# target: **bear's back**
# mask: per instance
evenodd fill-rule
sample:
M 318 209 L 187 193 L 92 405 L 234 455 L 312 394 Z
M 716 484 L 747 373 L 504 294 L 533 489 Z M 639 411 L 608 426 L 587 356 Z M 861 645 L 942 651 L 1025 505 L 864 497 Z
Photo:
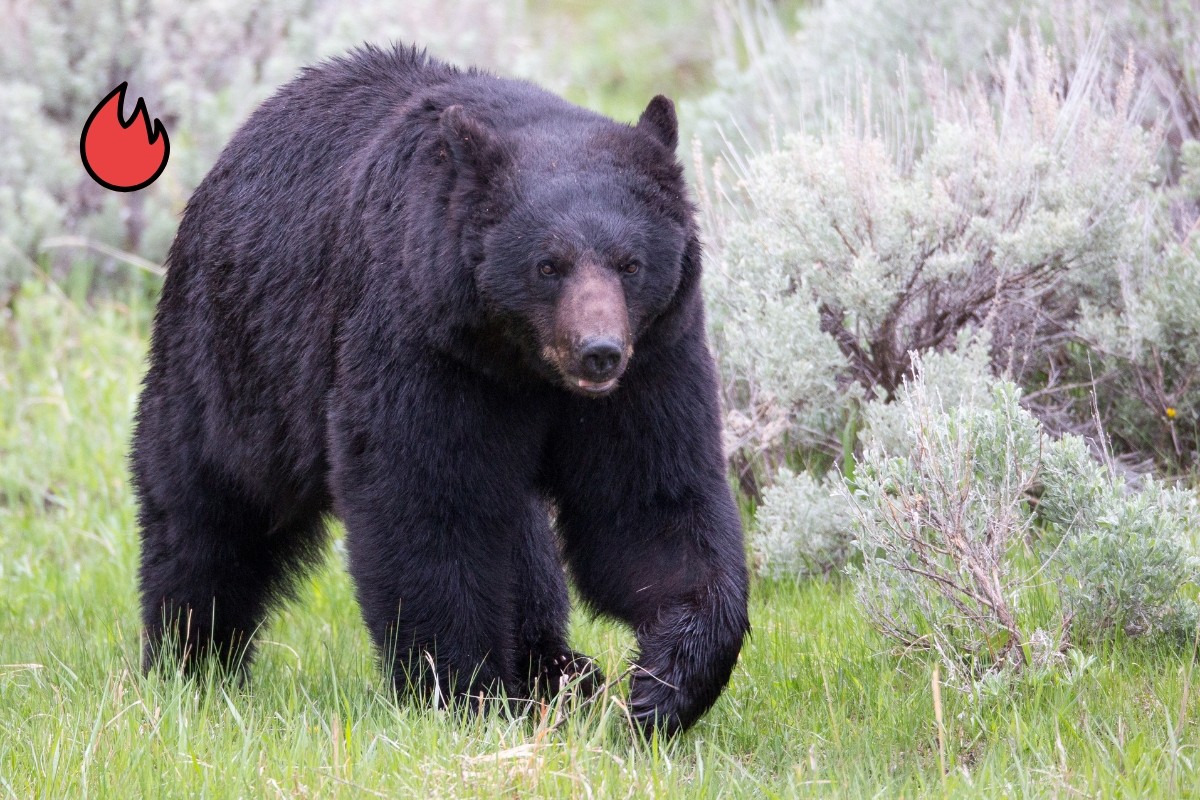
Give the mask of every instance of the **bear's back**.
M 345 271 L 360 267 L 340 252 L 342 231 L 348 224 L 346 204 L 356 160 L 373 136 L 410 97 L 469 75 L 406 47 L 385 51 L 368 47 L 308 69 L 266 101 L 243 123 L 189 201 L 171 250 L 155 326 L 147 384 L 162 392 L 195 397 L 205 432 L 204 441 L 216 461 L 245 465 L 241 478 L 265 495 L 311 493 L 311 481 L 324 472 L 324 409 L 333 374 L 334 338 Z

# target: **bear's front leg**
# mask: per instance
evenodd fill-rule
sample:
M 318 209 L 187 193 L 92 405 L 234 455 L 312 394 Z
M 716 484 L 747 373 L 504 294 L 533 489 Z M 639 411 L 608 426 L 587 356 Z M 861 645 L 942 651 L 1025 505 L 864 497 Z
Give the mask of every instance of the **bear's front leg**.
M 534 472 L 543 437 L 531 400 L 503 392 L 463 366 L 426 352 L 402 358 L 391 352 L 353 360 L 340 381 L 331 405 L 331 485 L 336 511 L 346 523 L 350 567 L 364 619 L 399 689 L 412 688 L 435 696 L 441 706 L 468 697 L 472 708 L 502 691 L 512 696 L 523 693 L 515 671 L 514 558 L 533 494 Z M 363 363 L 361 375 L 351 367 Z
M 591 658 L 570 649 L 567 644 L 567 630 L 569 618 L 569 599 L 563 565 L 549 520 L 545 502 L 539 498 L 530 505 L 521 540 L 514 555 L 514 588 L 516 631 L 516 667 L 527 697 L 548 700 L 570 685 L 577 695 L 586 698 L 596 695 L 605 682 L 602 673 Z
M 728 682 L 749 626 L 747 614 L 748 582 L 740 540 L 731 532 L 740 528 L 734 515 L 682 497 L 670 500 L 663 498 L 646 505 L 636 502 L 604 519 L 595 510 L 573 506 L 559 518 L 568 535 L 568 555 L 581 593 L 596 609 L 629 623 L 636 631 L 639 649 L 632 668 L 630 711 L 643 730 L 676 733 L 689 727 L 712 706 Z
M 549 474 L 559 506 L 558 524 L 566 543 L 566 555 L 581 593 L 594 608 L 629 623 L 637 633 L 640 650 L 634 665 L 630 699 L 632 716 L 643 729 L 673 733 L 690 727 L 715 701 L 728 681 L 748 628 L 748 582 L 742 528 L 725 472 L 715 377 L 700 326 L 672 346 L 638 354 L 616 392 L 601 399 L 575 399 L 551 437 Z

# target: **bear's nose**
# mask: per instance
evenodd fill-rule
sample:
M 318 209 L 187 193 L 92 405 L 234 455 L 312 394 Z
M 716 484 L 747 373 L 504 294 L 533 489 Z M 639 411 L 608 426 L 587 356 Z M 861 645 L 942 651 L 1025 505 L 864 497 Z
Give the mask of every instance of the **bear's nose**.
M 594 381 L 603 381 L 610 377 L 620 363 L 622 354 L 620 342 L 613 337 L 598 337 L 584 341 L 580 356 L 585 378 Z

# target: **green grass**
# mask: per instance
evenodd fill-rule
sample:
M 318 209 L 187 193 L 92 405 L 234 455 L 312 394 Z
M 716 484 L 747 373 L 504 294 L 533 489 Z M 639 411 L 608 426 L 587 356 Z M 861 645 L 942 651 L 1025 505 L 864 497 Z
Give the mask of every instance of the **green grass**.
M 512 719 L 496 715 L 466 721 L 396 701 L 385 690 L 355 605 L 339 547 L 262 634 L 261 655 L 246 685 L 139 676 L 135 581 L 136 535 L 125 458 L 151 308 L 146 299 L 80 305 L 46 282 L 27 285 L 0 326 L 0 797 L 659 797 L 887 796 L 1195 796 L 1200 794 L 1193 679 L 1185 652 L 1121 640 L 1084 653 L 1059 670 L 1037 673 L 972 697 L 944 685 L 940 747 L 929 660 L 899 657 L 871 630 L 844 583 L 755 584 L 751 636 L 729 690 L 694 731 L 676 740 L 644 743 L 631 734 L 623 716 L 624 685 L 590 710 L 555 728 L 552 718 Z M 573 622 L 573 643 L 600 658 L 611 675 L 622 671 L 633 641 L 627 631 L 579 613 Z

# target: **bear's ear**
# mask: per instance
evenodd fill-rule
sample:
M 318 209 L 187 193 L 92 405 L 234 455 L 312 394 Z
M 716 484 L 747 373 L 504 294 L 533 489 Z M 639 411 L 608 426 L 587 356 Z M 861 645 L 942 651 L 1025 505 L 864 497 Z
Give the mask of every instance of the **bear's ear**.
M 678 143 L 678 124 L 674 104 L 670 99 L 662 95 L 657 95 L 650 102 L 641 115 L 637 124 L 637 128 L 649 133 L 670 150 L 674 152 Z
M 461 105 L 452 105 L 442 111 L 440 117 L 440 128 L 452 159 L 455 164 L 472 172 L 478 177 L 485 179 L 497 172 L 507 160 L 504 149 L 490 131 L 466 113 Z

